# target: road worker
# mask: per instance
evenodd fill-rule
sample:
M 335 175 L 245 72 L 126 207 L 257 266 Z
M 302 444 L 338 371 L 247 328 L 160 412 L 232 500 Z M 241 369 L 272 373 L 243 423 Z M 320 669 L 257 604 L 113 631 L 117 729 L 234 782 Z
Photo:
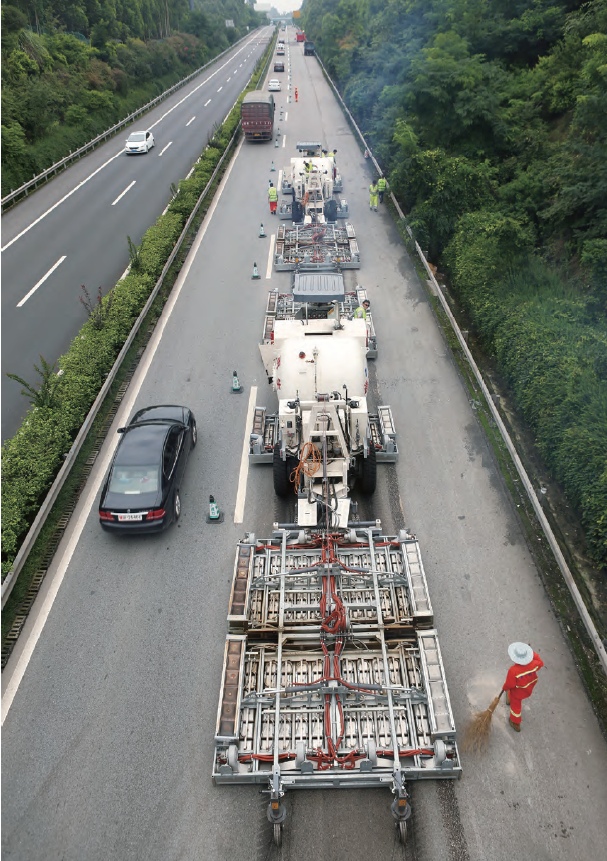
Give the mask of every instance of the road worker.
M 506 702 L 510 707 L 509 724 L 517 732 L 521 732 L 522 700 L 531 696 L 538 678 L 538 672 L 544 665 L 540 657 L 528 644 L 516 642 L 510 645 L 508 649 L 509 657 L 515 662 L 509 669 L 503 688 L 506 693 Z
M 298 100 L 298 90 L 296 86 L 295 88 L 295 101 L 297 104 Z
M 380 204 L 384 202 L 384 194 L 386 190 L 387 186 L 387 182 L 385 177 L 380 177 L 377 183 L 378 188 L 379 202 Z
M 370 197 L 370 210 L 375 209 L 376 212 L 378 209 L 378 187 L 377 182 L 372 182 L 369 187 Z
M 357 307 L 354 313 L 354 318 L 360 318 L 366 321 L 367 313 L 370 309 L 370 301 L 367 299 L 365 299 L 360 306 Z
M 336 165 L 336 156 L 337 150 L 335 149 L 333 150 L 328 152 L 328 157 L 331 158 L 333 165 L 333 179 L 335 182 L 337 170 Z
M 271 214 L 276 214 L 277 210 L 278 193 L 272 182 L 270 182 L 268 193 L 268 197 L 270 206 L 270 210 Z

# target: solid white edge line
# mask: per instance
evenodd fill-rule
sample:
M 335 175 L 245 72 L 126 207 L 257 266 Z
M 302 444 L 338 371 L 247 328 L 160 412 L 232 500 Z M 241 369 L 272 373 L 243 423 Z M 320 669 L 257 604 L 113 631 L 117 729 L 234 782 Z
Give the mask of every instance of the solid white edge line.
M 45 212 L 37 218 L 4 246 L 0 248 L 0 252 L 3 252 L 24 235 L 32 228 L 66 200 L 86 183 L 115 159 L 123 153 L 125 149 L 122 149 L 108 160 L 77 185 L 69 192 Z M 244 45 L 236 53 L 210 76 L 204 81 L 192 90 L 182 99 L 166 112 L 154 123 L 146 130 L 151 130 L 176 108 L 182 104 L 201 87 L 210 80 L 248 46 Z
M 266 279 L 270 279 L 272 274 L 272 266 L 274 251 L 276 235 L 272 234 L 270 239 L 270 243 L 268 259 L 266 274 Z
M 166 150 L 172 145 L 172 141 L 170 141 L 161 151 L 158 155 L 158 157 L 161 157 Z
M 112 206 L 116 205 L 127 192 L 136 184 L 136 180 L 133 180 L 116 199 L 112 202 Z
M 247 484 L 248 479 L 249 457 L 249 436 L 252 425 L 256 402 L 257 386 L 252 386 L 250 392 L 249 400 L 246 418 L 245 429 L 241 459 L 238 487 L 234 516 L 234 523 L 239 524 L 243 523 Z
M 40 610 L 12 675 L 7 685 L 1 704 L 1 724 L 3 724 L 8 713 L 43 629 L 80 538 L 110 464 L 119 437 L 115 433 L 116 441 L 110 445 L 101 463 L 97 474 L 89 489 L 79 517 L 59 562 Z M 148 345 L 143 355 L 143 359 L 127 393 L 128 397 L 124 399 L 114 421 L 114 426 L 119 427 L 131 413 L 158 347 L 165 328 L 174 308 L 228 180 L 243 143 L 242 138 L 219 186 L 216 194 L 190 252 L 180 273 Z
M 36 291 L 50 276 L 66 258 L 66 254 L 60 258 L 23 298 L 16 306 L 18 308 L 22 307 L 25 303 Z

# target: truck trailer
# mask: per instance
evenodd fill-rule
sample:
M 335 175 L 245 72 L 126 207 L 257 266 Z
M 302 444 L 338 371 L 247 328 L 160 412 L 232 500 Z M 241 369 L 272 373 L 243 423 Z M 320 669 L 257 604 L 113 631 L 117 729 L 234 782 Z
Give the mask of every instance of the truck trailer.
M 241 107 L 241 117 L 242 127 L 245 139 L 249 141 L 268 141 L 273 139 L 273 131 L 275 107 L 274 99 L 271 93 L 267 93 L 260 91 L 253 91 L 245 94 Z

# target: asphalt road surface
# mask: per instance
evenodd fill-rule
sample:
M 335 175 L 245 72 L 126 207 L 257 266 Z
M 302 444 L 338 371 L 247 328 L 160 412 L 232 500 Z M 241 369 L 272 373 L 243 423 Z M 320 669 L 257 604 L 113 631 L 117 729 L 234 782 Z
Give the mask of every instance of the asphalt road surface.
M 303 57 L 302 45 L 289 45 L 299 103 L 286 105 L 285 147 L 242 145 L 211 211 L 115 422 L 118 427 L 135 409 L 151 403 L 185 403 L 195 410 L 200 433 L 182 492 L 182 517 L 179 525 L 158 536 L 122 539 L 101 532 L 95 512 L 99 488 L 116 436 L 109 439 L 35 610 L 3 676 L 3 791 L 2 850 L 5 861 L 258 861 L 272 859 L 504 861 L 587 861 L 603 857 L 607 839 L 607 749 L 572 658 L 536 572 L 518 520 L 433 315 L 424 290 L 386 212 L 368 210 L 369 170 L 314 59 Z M 274 849 L 265 815 L 266 798 L 254 787 L 213 787 L 211 777 L 214 731 L 235 543 L 247 530 L 266 537 L 275 521 L 290 517 L 289 505 L 274 498 L 270 466 L 248 470 L 243 522 L 235 522 L 248 402 L 275 404 L 257 351 L 268 288 L 288 285 L 288 273 L 266 273 L 270 240 L 257 238 L 260 221 L 271 235 L 278 225 L 268 212 L 267 191 L 271 161 L 286 162 L 299 138 L 317 138 L 335 148 L 362 254 L 362 270 L 346 275 L 351 286 L 358 280 L 369 290 L 380 345 L 370 387 L 374 397 L 392 405 L 402 453 L 397 466 L 378 466 L 378 490 L 360 516 L 379 515 L 388 534 L 406 522 L 420 540 L 457 725 L 461 727 L 473 709 L 485 708 L 500 689 L 508 667 L 507 645 L 516 639 L 531 642 L 546 664 L 532 698 L 524 705 L 521 735 L 509 729 L 505 704 L 497 709 L 489 751 L 482 757 L 463 756 L 463 780 L 412 784 L 412 830 L 406 849 L 397 843 L 388 790 L 288 792 L 283 849 Z M 205 524 L 209 493 L 213 493 L 227 518 L 221 526 Z M 234 368 L 246 391 L 239 397 L 229 393 Z M 250 280 L 254 260 L 263 278 Z
M 79 300 L 83 283 L 95 301 L 100 285 L 104 294 L 116 283 L 129 263 L 127 235 L 136 245 L 171 199 L 171 185 L 184 178 L 203 149 L 215 125 L 222 122 L 246 84 L 273 31 L 268 26 L 256 32 L 133 125 L 92 152 L 2 217 L 2 335 L 1 432 L 3 441 L 15 434 L 29 406 L 18 383 L 5 377 L 7 372 L 15 373 L 30 382 L 37 382 L 33 364 L 40 365 L 40 354 L 52 364 L 63 354 L 87 317 Z M 151 128 L 156 144 L 147 154 L 126 155 L 123 144 L 130 131 Z

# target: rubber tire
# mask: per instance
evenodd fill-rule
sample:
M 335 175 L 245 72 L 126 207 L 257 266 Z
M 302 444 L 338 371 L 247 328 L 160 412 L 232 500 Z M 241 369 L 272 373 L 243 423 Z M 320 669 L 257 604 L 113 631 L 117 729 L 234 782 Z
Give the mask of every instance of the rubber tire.
M 293 223 L 301 223 L 303 220 L 303 207 L 300 201 L 294 199 L 292 205 L 292 219 Z
M 174 494 L 173 501 L 173 508 L 174 522 L 178 522 L 181 512 L 181 502 L 180 497 L 178 489 Z
M 377 468 L 376 451 L 372 441 L 370 441 L 368 457 L 362 459 L 361 465 L 360 484 L 360 489 L 363 494 L 370 495 L 374 493 L 376 489 L 377 477 Z
M 400 842 L 403 846 L 406 842 L 407 838 L 407 821 L 400 821 L 396 823 L 396 825 L 398 834 Z
M 192 426 L 192 438 L 191 447 L 193 448 L 196 446 L 197 442 L 197 426 L 195 421 Z
M 273 836 L 274 844 L 278 847 L 280 847 L 282 843 L 282 823 L 275 823 L 273 827 Z
M 282 460 L 280 452 L 280 445 L 276 444 L 273 453 L 273 479 L 274 491 L 279 498 L 287 498 L 291 486 L 289 480 L 289 466 L 288 462 Z
M 324 207 L 324 211 L 325 219 L 330 222 L 335 222 L 337 219 L 337 204 L 335 200 L 332 199 L 325 202 Z

